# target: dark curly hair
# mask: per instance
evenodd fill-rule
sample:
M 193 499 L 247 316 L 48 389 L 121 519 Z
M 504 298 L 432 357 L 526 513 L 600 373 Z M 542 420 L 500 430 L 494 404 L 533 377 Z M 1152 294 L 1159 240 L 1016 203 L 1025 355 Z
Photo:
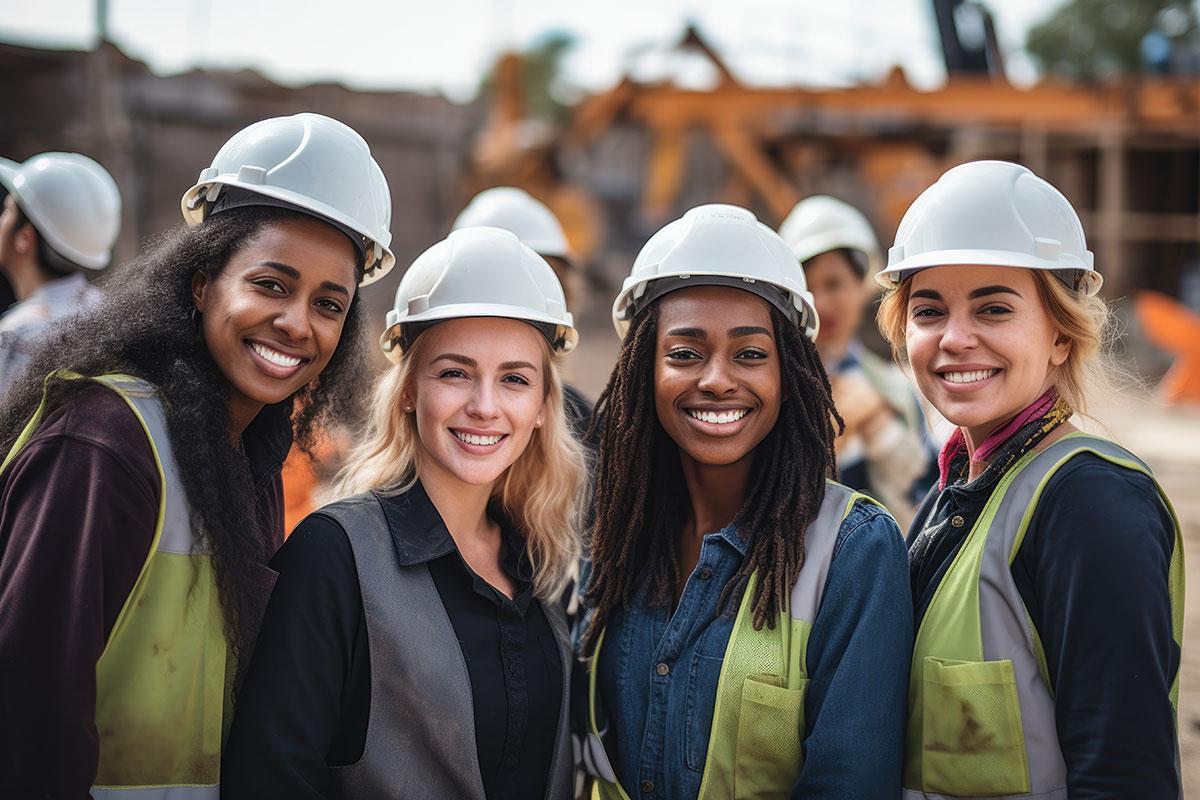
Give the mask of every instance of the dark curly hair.
M 607 387 L 600 397 L 588 436 L 599 442 L 593 494 L 590 551 L 592 573 L 584 599 L 594 610 L 583 640 L 587 651 L 615 608 L 629 606 L 638 579 L 649 581 L 649 602 L 669 606 L 679 579 L 677 539 L 691 512 L 676 443 L 664 432 L 655 408 L 654 364 L 657 345 L 658 302 L 634 318 Z M 780 613 L 786 610 L 791 589 L 804 562 L 804 532 L 817 515 L 824 496 L 826 478 L 835 475 L 834 439 L 843 422 L 835 409 L 826 373 L 814 345 L 774 307 L 770 310 L 781 363 L 781 408 L 775 427 L 756 448 L 747 493 L 737 516 L 740 534 L 749 538 L 747 558 L 723 589 L 718 608 L 727 609 L 731 601 L 740 599 L 751 574 L 758 573 L 752 604 L 754 628 L 773 627 Z
M 235 658 L 247 651 L 255 622 L 248 615 L 254 596 L 254 571 L 272 555 L 275 542 L 257 505 L 249 462 L 229 441 L 228 387 L 193 320 L 192 276 L 202 272 L 212 280 L 221 274 L 233 256 L 267 225 L 295 217 L 299 212 L 278 208 L 250 206 L 217 214 L 198 227 L 172 229 L 150 244 L 144 255 L 104 278 L 105 300 L 77 316 L 41 346 L 0 406 L 0 444 L 7 453 L 41 400 L 45 375 L 63 368 L 88 376 L 117 372 L 135 375 L 157 386 L 162 399 L 169 434 L 198 535 L 210 551 L 228 639 Z M 324 422 L 355 420 L 368 375 L 365 360 L 363 306 L 356 294 L 349 307 L 341 338 L 324 372 L 280 406 L 292 415 L 295 442 L 309 452 Z M 59 407 L 86 384 L 80 381 L 57 381 L 49 385 L 48 408 Z

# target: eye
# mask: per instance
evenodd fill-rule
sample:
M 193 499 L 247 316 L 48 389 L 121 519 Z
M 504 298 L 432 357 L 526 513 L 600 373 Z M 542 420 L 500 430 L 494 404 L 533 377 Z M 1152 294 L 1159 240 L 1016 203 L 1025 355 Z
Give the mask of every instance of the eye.
M 745 360 L 763 360 L 769 357 L 768 353 L 758 348 L 748 348 L 738 352 L 735 356 L 736 359 Z
M 1012 309 L 1002 305 L 996 304 L 990 304 L 979 309 L 979 313 L 986 315 L 990 315 L 997 316 L 1012 313 Z
M 689 348 L 678 348 L 668 351 L 665 357 L 672 360 L 683 361 L 696 360 L 701 358 L 700 354 L 694 350 Z
M 438 378 L 448 379 L 465 378 L 466 374 L 463 370 L 456 368 L 447 368 L 438 373 Z
M 317 305 L 335 314 L 341 314 L 344 310 L 342 304 L 335 300 L 328 298 L 323 298 L 317 301 Z
M 501 382 L 517 385 L 522 385 L 526 386 L 530 385 L 530 381 L 520 374 L 506 374 L 501 380 Z
M 941 311 L 931 306 L 920 306 L 912 309 L 911 316 L 914 318 L 930 318 L 942 315 Z
M 268 277 L 255 279 L 253 282 L 255 285 L 277 294 L 285 294 L 286 290 L 282 283 L 276 279 Z

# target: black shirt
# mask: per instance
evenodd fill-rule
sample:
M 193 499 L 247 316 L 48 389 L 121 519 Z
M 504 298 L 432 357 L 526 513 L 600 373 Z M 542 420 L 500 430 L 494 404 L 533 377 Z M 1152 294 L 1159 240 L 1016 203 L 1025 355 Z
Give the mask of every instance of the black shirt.
M 1175 526 L 1152 481 L 1144 474 L 1119 467 L 1091 454 L 1080 454 L 1059 469 L 1045 486 L 1011 567 L 1012 576 L 1044 648 L 1055 704 L 1056 729 L 1068 772 L 1068 793 L 1071 798 L 1178 798 L 1180 792 L 1175 712 L 1168 693 L 1180 665 L 1180 650 L 1173 638 L 1167 574 L 1175 542 Z M 918 627 L 936 590 L 1004 471 L 990 469 L 971 483 L 958 482 L 931 492 L 919 510 L 909 534 L 910 572 Z
M 223 797 L 333 798 L 329 768 L 354 764 L 364 752 L 369 712 L 371 679 L 367 635 L 353 551 L 341 525 L 318 511 L 300 523 L 271 563 L 280 574 L 239 702 L 223 763 Z M 443 524 L 434 526 L 430 535 L 444 537 L 445 542 L 421 544 L 443 554 L 426 563 L 460 644 L 471 681 L 477 754 L 486 795 L 491 800 L 544 797 L 556 740 L 563 676 L 556 638 L 538 600 L 533 596 L 532 571 L 520 536 L 502 522 L 503 549 L 502 568 L 516 587 L 510 600 L 473 572 L 460 556 Z M 419 484 L 404 495 L 415 504 L 432 505 Z M 385 509 L 397 500 L 384 499 Z

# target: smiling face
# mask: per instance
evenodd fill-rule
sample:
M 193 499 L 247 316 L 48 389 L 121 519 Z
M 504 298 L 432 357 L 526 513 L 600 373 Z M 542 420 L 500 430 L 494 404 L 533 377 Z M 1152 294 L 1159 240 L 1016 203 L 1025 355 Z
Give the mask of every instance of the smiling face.
M 853 267 L 843 252 L 836 250 L 820 254 L 805 262 L 804 269 L 807 287 L 813 293 L 818 317 L 821 323 L 819 335 L 816 344 L 826 362 L 844 355 L 861 322 L 864 310 L 865 293 L 864 280 Z
M 706 466 L 725 466 L 745 460 L 774 427 L 780 412 L 780 366 L 769 304 L 755 294 L 735 288 L 704 286 L 673 291 L 659 301 L 655 373 L 655 404 L 659 421 L 685 458 Z
M 543 424 L 546 412 L 548 349 L 544 338 L 533 326 L 515 319 L 478 317 L 455 319 L 440 323 L 420 334 L 409 387 L 403 392 L 399 402 L 416 414 L 421 481 L 443 480 L 476 486 L 491 486 L 524 453 L 536 429 Z
M 205 344 L 228 384 L 232 425 L 244 427 L 264 405 L 282 402 L 317 377 L 329 361 L 337 347 L 355 286 L 357 256 L 352 244 L 342 232 L 316 219 L 296 216 L 266 224 L 236 252 L 216 279 L 198 272 L 193 282 L 193 300 L 201 315 Z
M 978 266 L 950 266 L 924 269 L 913 276 L 908 304 L 905 344 L 914 377 L 921 392 L 949 422 L 961 427 L 975 445 L 1038 398 L 1053 384 L 1057 367 L 1065 363 L 1071 343 L 1057 331 L 1041 301 L 1032 272 L 1026 269 Z

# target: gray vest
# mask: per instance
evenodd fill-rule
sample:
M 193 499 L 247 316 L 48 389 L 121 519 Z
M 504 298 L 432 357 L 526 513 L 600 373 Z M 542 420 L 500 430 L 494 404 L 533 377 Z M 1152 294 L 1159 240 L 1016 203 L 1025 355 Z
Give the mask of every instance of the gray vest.
M 476 744 L 472 691 L 466 663 L 450 620 L 424 561 L 410 564 L 397 550 L 392 537 L 404 534 L 390 529 L 379 499 L 365 493 L 325 507 L 320 511 L 341 523 L 352 546 L 360 585 L 369 646 L 371 683 L 369 716 L 364 754 L 356 764 L 333 770 L 334 781 L 344 799 L 417 798 L 424 800 L 485 800 Z M 563 671 L 563 688 L 556 741 L 546 800 L 565 800 L 570 797 L 573 765 L 568 724 L 570 647 L 564 614 L 556 603 L 541 604 L 558 641 Z

